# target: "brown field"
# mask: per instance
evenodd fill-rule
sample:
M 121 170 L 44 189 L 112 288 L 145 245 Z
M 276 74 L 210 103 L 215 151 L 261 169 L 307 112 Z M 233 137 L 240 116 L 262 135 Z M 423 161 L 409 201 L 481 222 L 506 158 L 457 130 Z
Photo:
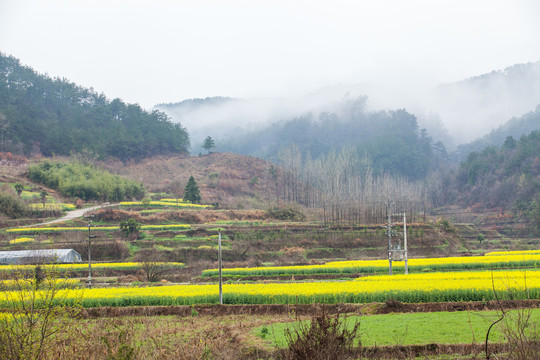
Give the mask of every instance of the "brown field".
M 492 310 L 502 307 L 506 309 L 526 308 L 540 308 L 538 301 L 508 301 L 501 303 L 490 302 L 407 304 L 393 302 L 359 305 L 348 304 L 284 306 L 280 305 L 234 306 L 229 305 L 160 307 L 100 308 L 83 310 L 75 321 L 70 321 L 65 331 L 58 335 L 59 343 L 48 350 L 47 358 L 62 359 L 149 359 L 279 359 L 283 352 L 257 336 L 253 329 L 278 322 L 288 322 L 300 319 L 309 319 L 324 313 L 328 316 L 339 314 L 359 314 L 365 316 L 380 314 L 408 312 L 463 311 Z M 472 354 L 476 360 L 484 358 L 484 346 L 481 342 L 473 344 L 442 344 L 372 347 L 356 350 L 363 359 L 412 359 L 421 356 L 450 355 L 453 359 L 466 358 Z M 490 351 L 495 353 L 509 351 L 509 346 L 504 344 L 490 344 Z

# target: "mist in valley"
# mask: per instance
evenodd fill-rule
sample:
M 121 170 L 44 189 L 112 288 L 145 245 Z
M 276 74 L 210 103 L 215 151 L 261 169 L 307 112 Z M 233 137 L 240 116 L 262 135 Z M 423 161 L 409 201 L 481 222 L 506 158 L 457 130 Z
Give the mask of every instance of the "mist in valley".
M 401 78 L 392 84 L 378 84 L 374 82 L 361 84 L 343 84 L 328 86 L 303 96 L 292 97 L 254 98 L 219 98 L 193 99 L 173 103 L 156 105 L 156 109 L 164 111 L 173 121 L 182 123 L 189 131 L 192 141 L 192 153 L 202 152 L 200 145 L 206 136 L 211 136 L 218 141 L 217 145 L 231 140 L 262 129 L 276 123 L 281 123 L 307 115 L 317 118 L 321 113 L 335 114 L 337 119 L 349 117 L 356 106 L 366 98 L 365 107 L 361 110 L 370 111 L 404 109 L 416 116 L 419 128 L 425 128 L 434 140 L 443 142 L 449 151 L 455 150 L 457 146 L 483 136 L 514 117 L 518 117 L 535 109 L 540 102 L 540 62 L 515 65 L 452 83 L 440 84 L 429 84 L 425 81 L 403 83 Z

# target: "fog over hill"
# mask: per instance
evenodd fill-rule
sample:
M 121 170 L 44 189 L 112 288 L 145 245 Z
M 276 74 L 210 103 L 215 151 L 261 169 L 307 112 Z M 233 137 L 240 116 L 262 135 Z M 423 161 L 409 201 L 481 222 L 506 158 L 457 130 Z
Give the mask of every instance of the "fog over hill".
M 483 135 L 498 127 L 514 117 L 518 117 L 535 110 L 540 101 L 540 61 L 532 63 L 520 64 L 500 70 L 454 83 L 441 85 L 426 98 L 428 106 L 439 114 L 452 135 L 456 139 L 458 144 L 466 142 Z
M 165 112 L 176 122 L 181 122 L 190 132 L 193 153 L 201 152 L 199 146 L 207 135 L 218 140 L 217 146 L 219 151 L 219 140 L 261 129 L 270 124 L 309 114 L 317 115 L 323 112 L 346 115 L 355 99 L 367 96 L 366 110 L 373 111 L 384 109 L 405 109 L 417 117 L 420 128 L 426 128 L 435 141 L 442 141 L 450 149 L 484 135 L 514 117 L 518 117 L 535 109 L 540 102 L 540 61 L 532 63 L 520 64 L 457 82 L 432 86 L 421 81 L 413 84 L 341 84 L 326 87 L 304 96 L 284 98 L 262 98 L 240 99 L 220 97 L 186 100 L 176 103 L 156 105 L 156 108 Z
M 154 108 L 165 112 L 173 121 L 182 123 L 189 131 L 191 140 L 193 154 L 201 151 L 200 145 L 206 136 L 211 136 L 215 139 L 221 140 L 246 133 L 259 130 L 273 123 L 287 120 L 310 113 L 317 114 L 323 112 L 340 113 L 351 111 L 350 104 L 358 97 L 362 98 L 358 87 L 338 86 L 334 87 L 328 87 L 304 96 L 291 98 L 267 98 L 237 99 L 221 97 L 217 97 L 202 99 L 191 99 L 172 104 L 159 104 Z

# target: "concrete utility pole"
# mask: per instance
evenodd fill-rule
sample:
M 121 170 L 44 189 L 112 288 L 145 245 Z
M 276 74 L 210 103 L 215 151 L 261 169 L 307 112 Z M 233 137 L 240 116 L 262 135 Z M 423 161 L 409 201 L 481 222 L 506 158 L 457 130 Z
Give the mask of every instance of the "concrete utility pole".
M 405 274 L 408 274 L 408 259 L 407 240 L 407 235 L 406 218 L 406 214 L 404 211 L 403 215 L 404 233 L 403 231 L 404 241 L 404 256 L 405 270 Z
M 221 238 L 221 233 L 222 232 L 218 231 L 218 259 L 219 279 L 219 300 L 220 304 L 223 304 L 223 300 L 222 281 L 222 259 Z
M 88 269 L 89 273 L 88 278 L 88 287 L 92 289 L 92 277 L 91 258 L 91 239 L 96 237 L 96 235 L 91 235 L 90 228 L 91 230 L 91 220 L 89 220 L 88 223 Z
M 391 216 L 392 216 L 391 209 L 391 205 L 392 201 L 388 198 L 387 203 L 387 211 L 388 223 L 387 227 L 388 245 L 388 249 L 389 269 L 389 275 L 392 275 L 392 243 L 391 236 L 392 238 L 391 221 L 392 221 Z

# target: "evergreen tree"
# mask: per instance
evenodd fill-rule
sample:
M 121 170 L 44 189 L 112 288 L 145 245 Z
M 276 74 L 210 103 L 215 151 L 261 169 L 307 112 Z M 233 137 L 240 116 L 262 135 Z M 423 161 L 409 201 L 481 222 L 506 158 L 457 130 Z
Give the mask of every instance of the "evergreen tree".
M 14 186 L 18 196 L 20 197 L 24 189 L 23 185 L 19 183 L 16 183 Z
M 209 136 L 204 140 L 202 147 L 210 153 L 213 148 L 215 148 L 215 143 L 213 139 Z
M 130 218 L 120 222 L 120 229 L 127 237 L 131 237 L 135 236 L 139 233 L 141 225 L 141 224 L 132 218 Z
M 183 200 L 188 201 L 189 201 L 194 204 L 196 204 L 200 203 L 201 199 L 199 188 L 193 176 L 190 176 L 190 177 L 184 191 L 184 196 Z

